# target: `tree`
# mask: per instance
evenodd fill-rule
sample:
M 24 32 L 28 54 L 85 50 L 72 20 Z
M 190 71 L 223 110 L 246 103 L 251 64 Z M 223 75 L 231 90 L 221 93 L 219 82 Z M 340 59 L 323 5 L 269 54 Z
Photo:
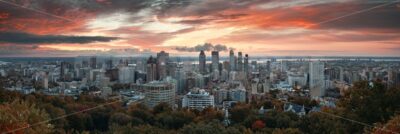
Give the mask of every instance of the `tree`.
M 255 121 L 252 125 L 252 129 L 255 130 L 259 130 L 265 127 L 265 123 L 261 120 L 259 120 Z
M 172 110 L 172 109 L 169 105 L 168 103 L 163 102 L 157 105 L 153 108 L 153 114 L 155 115 L 165 112 L 171 112 Z
M 110 120 L 110 124 L 111 124 L 123 125 L 121 126 L 126 125 L 130 123 L 132 119 L 132 117 L 124 113 L 119 112 L 117 113 L 113 113 L 115 114 L 111 115 Z
M 132 106 L 131 106 L 128 111 L 129 114 L 132 118 L 132 125 L 144 125 L 144 123 L 151 124 L 153 124 L 155 119 L 154 120 L 154 116 L 146 106 L 142 104 L 136 104 Z
M 21 134 L 27 133 L 34 134 L 44 134 L 51 133 L 52 131 L 52 125 L 51 125 L 47 122 L 42 123 L 38 124 L 37 123 L 49 120 L 49 116 L 45 111 L 38 108 L 37 108 L 35 104 L 20 100 L 16 100 L 10 103 L 4 103 L 0 105 L 0 131 L 2 132 L 6 132 L 13 131 L 14 133 Z M 23 129 L 19 129 L 21 128 L 25 128 Z M 35 125 L 33 126 L 30 125 Z
M 244 121 L 247 117 L 248 116 L 251 114 L 251 110 L 249 110 L 250 108 L 248 105 L 244 104 L 237 104 L 237 105 L 233 107 L 230 111 L 231 115 L 231 120 L 232 118 L 233 123 L 239 123 Z
M 223 126 L 222 125 L 219 121 L 215 120 L 214 121 L 207 123 L 202 122 L 200 123 L 192 123 L 188 125 L 186 125 L 178 132 L 185 134 L 240 134 L 243 132 L 241 132 L 237 129 L 234 127 L 230 127 L 227 129 Z
M 389 134 L 400 133 L 400 115 L 396 115 L 398 116 L 395 116 L 385 124 L 384 125 L 380 124 L 377 124 L 373 130 L 372 129 L 372 134 Z
M 339 100 L 337 109 L 338 113 L 341 116 L 369 124 L 372 124 L 378 122 L 386 122 L 391 117 L 395 115 L 396 111 L 400 111 L 400 89 L 398 88 L 387 89 L 383 83 L 379 82 L 374 82 L 372 87 L 367 81 L 362 81 L 353 84 L 355 85 L 347 91 L 344 96 Z M 360 129 L 360 124 L 356 126 L 349 123 L 349 126 L 351 125 L 353 126 L 346 128 L 357 128 L 357 130 L 350 130 L 354 132 L 361 133 L 363 132 L 362 126 Z
M 178 129 L 182 127 L 186 124 L 189 124 L 194 119 L 195 115 L 190 111 L 174 111 L 170 113 L 164 113 L 158 114 L 156 118 L 157 118 L 157 122 L 159 122 L 162 126 L 163 127 L 169 129 Z
M 351 133 L 350 131 L 345 128 L 347 128 L 345 124 L 343 123 L 349 123 L 347 122 L 342 123 L 341 119 L 340 119 L 333 117 L 320 113 L 310 113 L 300 120 L 301 122 L 302 123 L 298 126 L 297 127 L 303 131 L 311 134 L 322 134 L 341 133 Z
M 302 134 L 302 133 L 299 129 L 295 128 L 291 128 L 281 129 L 277 128 L 279 129 L 275 129 L 272 133 L 273 134 Z

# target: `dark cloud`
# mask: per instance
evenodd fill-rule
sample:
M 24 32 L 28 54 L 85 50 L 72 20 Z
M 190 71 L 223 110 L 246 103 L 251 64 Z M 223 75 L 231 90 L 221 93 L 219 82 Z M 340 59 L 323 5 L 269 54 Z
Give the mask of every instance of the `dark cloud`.
M 117 37 L 113 37 L 95 36 L 76 36 L 56 35 L 39 35 L 26 33 L 10 32 L 0 32 L 0 42 L 8 43 L 23 44 L 49 44 L 70 43 L 77 43 L 82 44 L 96 42 L 107 42 L 118 39 Z
M 359 13 L 334 21 L 327 23 L 321 25 L 320 28 L 325 28 L 348 29 L 378 29 L 397 30 L 397 33 L 400 28 L 400 11 L 396 4 L 391 4 L 393 5 L 388 5 L 367 11 Z M 377 6 L 384 4 L 385 3 L 366 3 L 368 2 L 362 3 L 353 3 L 353 5 L 349 5 L 341 4 L 348 7 L 343 10 L 335 12 L 333 11 L 341 6 L 337 3 L 336 8 L 331 5 L 317 5 L 316 8 L 320 9 L 321 13 L 321 17 L 323 14 L 327 15 L 326 18 L 322 18 L 317 18 L 325 20 L 313 20 L 318 21 L 330 20 L 328 18 L 333 18 L 346 15 L 359 11 L 365 10 Z
M 229 48 L 225 45 L 217 44 L 214 45 L 210 43 L 203 43 L 205 44 L 201 44 L 191 47 L 175 47 L 174 49 L 178 51 L 187 52 L 197 52 L 202 50 L 205 51 L 227 51 L 231 49 L 235 49 L 233 48 Z

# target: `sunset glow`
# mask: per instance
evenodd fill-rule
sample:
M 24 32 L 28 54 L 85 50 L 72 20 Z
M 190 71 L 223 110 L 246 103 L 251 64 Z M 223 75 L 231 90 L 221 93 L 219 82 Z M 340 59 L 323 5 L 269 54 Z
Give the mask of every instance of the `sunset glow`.
M 73 51 L 69 56 L 86 55 L 90 50 L 94 54 L 98 51 L 109 51 L 115 49 L 150 49 L 154 52 L 161 50 L 168 50 L 173 55 L 186 55 L 190 56 L 192 52 L 184 52 L 176 50 L 176 46 L 194 46 L 205 43 L 219 44 L 254 55 L 282 56 L 286 55 L 295 56 L 400 56 L 400 6 L 396 3 L 387 4 L 383 6 L 378 6 L 393 1 L 337 0 L 316 1 L 306 0 L 275 0 L 271 1 L 263 0 L 241 1 L 222 0 L 170 1 L 161 0 L 139 1 L 116 1 L 106 0 L 96 1 L 92 0 L 82 1 L 63 1 L 17 0 L 9 0 L 0 3 L 0 30 L 5 36 L 9 33 L 26 33 L 31 35 L 52 36 L 65 36 L 84 37 L 88 36 L 105 37 L 116 37 L 108 40 L 98 40 L 83 42 L 76 42 L 71 41 L 61 42 L 31 42 L 27 41 L 23 43 L 10 41 L 10 39 L 0 40 L 0 56 L 9 57 L 43 56 L 47 57 L 56 56 L 60 53 L 65 54 L 64 50 Z M 41 54 L 44 48 L 51 54 Z M 27 8 L 24 8 L 9 4 L 11 2 Z M 42 11 L 53 15 L 43 14 Z M 66 19 L 60 19 L 55 15 Z M 26 55 L 23 51 L 29 51 Z

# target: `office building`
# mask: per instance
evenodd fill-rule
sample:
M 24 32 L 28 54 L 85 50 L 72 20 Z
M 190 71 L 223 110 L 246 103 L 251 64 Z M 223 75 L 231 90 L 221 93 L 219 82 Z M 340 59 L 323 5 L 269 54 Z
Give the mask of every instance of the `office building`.
M 96 69 L 97 67 L 97 62 L 96 57 L 91 57 L 89 61 L 89 67 L 92 69 Z
M 204 89 L 195 88 L 193 89 L 183 97 L 182 102 L 182 107 L 187 108 L 185 107 L 192 109 L 196 109 L 201 110 L 208 107 L 214 107 L 214 96 L 209 94 L 209 93 L 204 90 Z
M 211 72 L 214 72 L 215 70 L 219 71 L 219 52 L 217 51 L 212 51 L 212 64 L 211 68 L 212 68 Z
M 169 60 L 169 53 L 164 52 L 166 51 L 162 51 L 158 53 L 157 54 L 157 78 L 155 79 L 160 80 L 161 80 L 167 77 L 167 64 Z
M 205 74 L 206 72 L 206 56 L 203 50 L 202 49 L 199 55 L 199 71 L 201 74 Z
M 244 70 L 244 71 L 246 74 L 249 73 L 249 58 L 248 54 L 245 54 L 244 61 L 244 68 L 243 66 Z
M 123 66 L 125 67 L 120 67 L 118 73 L 119 73 L 118 78 L 119 76 L 119 82 L 122 83 L 127 84 L 136 82 L 135 81 L 135 68 L 133 67 L 127 66 Z
M 309 73 L 309 83 L 310 93 L 311 97 L 319 97 L 324 96 L 325 92 L 324 85 L 324 63 L 317 61 L 313 62 L 310 62 Z
M 147 72 L 146 81 L 149 82 L 156 80 L 157 80 L 157 60 L 151 56 L 150 57 L 147 62 L 146 71 Z
M 157 105 L 161 103 L 166 103 L 170 105 L 172 107 L 174 107 L 175 103 L 175 88 L 173 84 L 171 83 L 166 82 L 162 81 L 154 81 L 144 84 L 133 85 L 132 87 L 134 90 L 139 92 L 144 93 L 145 96 L 144 100 L 144 104 L 148 107 L 152 108 Z
M 230 50 L 229 58 L 229 62 L 230 66 L 229 71 L 235 71 L 236 69 L 236 65 L 234 51 L 232 50 Z
M 243 61 L 242 52 L 238 52 L 237 65 L 237 71 L 243 71 Z

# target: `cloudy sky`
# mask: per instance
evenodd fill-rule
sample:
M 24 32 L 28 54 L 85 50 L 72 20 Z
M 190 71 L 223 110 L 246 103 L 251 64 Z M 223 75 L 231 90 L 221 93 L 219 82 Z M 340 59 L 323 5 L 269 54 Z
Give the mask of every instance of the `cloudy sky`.
M 229 48 L 258 56 L 284 55 L 295 56 L 400 56 L 400 0 L 395 0 L 0 0 L 0 57 L 42 57 L 113 54 L 135 54 L 155 52 L 165 50 L 174 55 L 197 55 L 199 50 L 220 50 L 224 55 Z

